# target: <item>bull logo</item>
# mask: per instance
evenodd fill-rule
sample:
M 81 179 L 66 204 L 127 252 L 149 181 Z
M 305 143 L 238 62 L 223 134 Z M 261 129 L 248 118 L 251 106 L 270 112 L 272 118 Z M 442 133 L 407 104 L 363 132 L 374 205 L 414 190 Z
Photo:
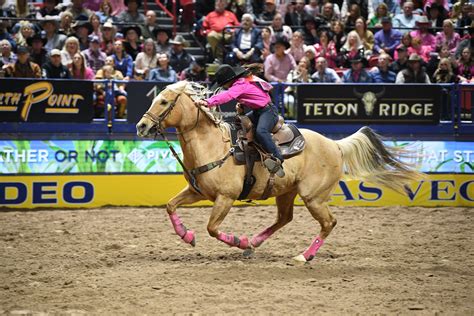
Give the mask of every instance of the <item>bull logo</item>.
M 381 97 L 385 92 L 385 88 L 381 89 L 383 90 L 377 93 L 374 93 L 370 91 L 363 93 L 358 92 L 354 87 L 353 93 L 354 91 L 354 95 L 361 99 L 364 105 L 364 109 L 366 113 L 368 116 L 372 116 L 375 106 L 377 99 Z

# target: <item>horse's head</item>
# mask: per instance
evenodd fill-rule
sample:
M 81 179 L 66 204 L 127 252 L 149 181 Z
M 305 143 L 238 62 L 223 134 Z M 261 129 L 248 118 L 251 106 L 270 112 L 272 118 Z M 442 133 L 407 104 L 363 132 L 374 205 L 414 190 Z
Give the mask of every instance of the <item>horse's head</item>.
M 168 86 L 154 98 L 150 107 L 146 113 L 143 116 L 136 126 L 137 130 L 137 136 L 144 137 L 155 135 L 157 131 L 161 131 L 168 127 L 179 127 L 183 125 L 185 121 L 183 119 L 185 111 L 191 111 L 194 113 L 197 109 L 193 106 L 186 109 L 186 104 L 194 104 L 190 98 L 188 102 L 181 102 L 182 96 L 196 94 L 191 85 L 187 81 L 182 81 Z M 179 103 L 180 106 L 175 106 Z

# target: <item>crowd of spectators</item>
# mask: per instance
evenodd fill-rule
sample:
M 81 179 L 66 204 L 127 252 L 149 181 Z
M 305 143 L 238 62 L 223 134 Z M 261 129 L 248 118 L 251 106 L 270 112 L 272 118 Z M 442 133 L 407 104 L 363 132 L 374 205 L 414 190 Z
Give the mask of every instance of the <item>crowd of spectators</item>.
M 428 0 L 413 1 L 383 0 L 306 0 L 286 1 L 265 0 L 261 1 L 233 1 L 229 4 L 225 1 L 216 1 L 214 10 L 208 13 L 203 6 L 201 35 L 206 36 L 216 62 L 236 64 L 264 62 L 265 78 L 270 81 L 288 82 L 415 83 L 432 83 L 471 82 L 474 72 L 472 48 L 474 23 L 472 19 L 474 15 L 473 4 L 468 1 Z
M 71 0 L 70 4 L 57 0 L 45 0 L 39 7 L 25 0 L 17 0 L 13 3 L 0 0 L 0 76 L 26 78 L 51 78 L 145 80 L 172 82 L 179 80 L 207 81 L 206 63 L 225 63 L 236 65 L 251 63 L 264 63 L 264 78 L 273 82 L 294 82 L 419 83 L 432 83 L 472 82 L 474 73 L 473 51 L 474 5 L 468 0 L 333 0 L 299 0 L 211 1 L 199 0 L 195 2 L 196 18 L 196 33 L 208 48 L 209 54 L 205 59 L 196 59 L 187 49 L 189 42 L 181 35 L 172 36 L 171 29 L 157 24 L 157 11 L 143 12 L 141 0 Z M 118 116 L 124 116 L 126 107 L 126 90 L 124 85 L 117 85 L 115 95 L 118 106 Z M 96 84 L 98 108 L 103 107 L 104 87 Z

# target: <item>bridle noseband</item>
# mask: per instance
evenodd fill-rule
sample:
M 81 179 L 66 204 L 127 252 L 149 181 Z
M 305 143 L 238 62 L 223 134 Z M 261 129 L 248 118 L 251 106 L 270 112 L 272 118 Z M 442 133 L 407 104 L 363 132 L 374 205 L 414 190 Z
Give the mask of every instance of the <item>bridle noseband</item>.
M 156 127 L 155 139 L 157 134 L 164 135 L 165 132 L 161 125 L 162 122 L 170 115 L 182 93 L 179 93 L 171 104 L 158 116 L 154 114 L 148 110 L 143 116 L 143 118 L 147 118 L 153 122 L 154 124 L 150 129 L 154 127 Z M 194 129 L 198 125 L 200 113 L 201 109 L 197 106 L 196 106 L 198 110 L 196 120 L 194 125 L 189 129 L 185 131 L 173 133 L 169 132 L 170 133 L 178 135 L 182 135 Z

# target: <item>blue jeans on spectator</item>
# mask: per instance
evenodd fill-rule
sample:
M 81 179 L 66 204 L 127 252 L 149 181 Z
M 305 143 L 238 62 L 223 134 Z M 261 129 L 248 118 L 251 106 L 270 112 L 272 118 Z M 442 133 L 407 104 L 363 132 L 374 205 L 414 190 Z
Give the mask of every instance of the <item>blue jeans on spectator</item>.
M 284 159 L 279 150 L 273 141 L 271 132 L 274 127 L 278 121 L 278 111 L 276 107 L 272 102 L 265 107 L 260 109 L 254 110 L 247 114 L 253 123 L 256 128 L 256 139 L 266 152 L 272 155 L 277 158 L 278 158 L 282 163 Z

